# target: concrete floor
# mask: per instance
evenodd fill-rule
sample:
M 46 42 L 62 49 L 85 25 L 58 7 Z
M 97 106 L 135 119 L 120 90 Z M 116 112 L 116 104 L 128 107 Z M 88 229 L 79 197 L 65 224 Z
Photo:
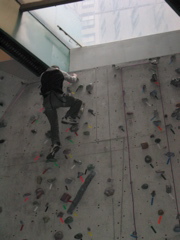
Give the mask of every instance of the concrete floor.
M 180 180 L 179 162 L 180 122 L 170 116 L 180 101 L 179 89 L 169 84 L 171 79 L 178 76 L 174 70 L 180 66 L 180 55 L 177 54 L 174 62 L 170 64 L 170 56 L 162 57 L 157 67 L 158 80 L 160 87 L 150 81 L 154 67 L 147 61 L 129 63 L 120 68 L 108 66 L 78 72 L 80 82 L 75 85 L 66 85 L 74 92 L 79 84 L 84 84 L 84 89 L 72 95 L 85 101 L 85 111 L 80 121 L 80 129 L 77 135 L 68 131 L 68 126 L 60 124 L 62 148 L 56 155 L 57 163 L 46 163 L 46 156 L 50 149 L 51 141 L 44 135 L 50 128 L 42 108 L 42 99 L 39 93 L 39 82 L 32 83 L 1 71 L 0 76 L 5 76 L 0 81 L 0 101 L 4 101 L 4 106 L 0 106 L 1 122 L 5 121 L 6 127 L 0 127 L 0 139 L 7 140 L 0 145 L 0 206 L 3 210 L 0 214 L 0 240 L 42 240 L 53 240 L 55 232 L 62 231 L 66 240 L 74 239 L 74 234 L 83 233 L 83 240 L 102 240 L 135 239 L 130 235 L 136 230 L 138 239 L 155 240 L 180 240 L 180 233 L 175 233 L 172 228 L 180 222 L 175 218 L 179 212 L 180 202 Z M 94 164 L 96 175 L 89 185 L 83 197 L 72 215 L 74 221 L 69 226 L 61 222 L 57 215 L 60 211 L 64 212 L 63 220 L 68 216 L 67 210 L 71 203 L 64 204 L 60 199 L 63 193 L 69 193 L 74 198 L 82 183 L 77 177 L 77 172 L 85 172 L 88 164 Z M 162 131 L 152 124 L 153 110 L 158 110 L 160 117 L 155 120 L 161 120 Z M 104 191 L 108 186 L 115 189 L 114 195 L 108 197 L 104 195 Z M 35 190 L 41 187 L 45 193 L 40 199 L 36 199 Z M 86 92 L 85 88 L 88 83 L 93 83 L 94 88 L 91 96 Z M 175 157 L 167 164 L 167 158 L 164 154 L 168 152 L 175 152 Z M 145 155 L 150 155 L 152 159 L 152 167 L 144 161 Z M 161 208 L 165 212 L 159 225 L 158 223 L 158 212 Z M 157 90 L 159 99 L 153 99 L 149 93 L 153 90 Z M 59 123 L 67 109 L 58 109 Z M 72 168 L 74 159 L 82 161 L 82 165 Z M 172 185 L 172 191 L 171 195 L 166 194 L 166 185 Z M 57 178 L 51 189 L 47 179 Z M 174 134 L 164 126 L 170 123 L 173 125 Z M 65 182 L 65 178 L 74 178 L 73 182 L 67 186 Z M 163 170 L 166 180 L 156 173 L 157 170 Z M 161 138 L 161 150 L 154 141 L 157 138 Z M 147 97 L 151 107 L 143 103 L 141 99 Z M 66 157 L 62 152 L 66 149 L 71 149 L 71 153 Z M 151 191 L 157 191 L 151 206 Z M 141 144 L 145 142 L 150 146 L 146 149 L 142 149 Z M 42 176 L 42 184 L 37 183 L 37 176 Z M 36 211 L 33 201 L 37 201 L 40 205 Z M 140 187 L 146 183 L 149 187 L 145 191 Z M 145 93 L 141 90 L 144 83 L 148 89 Z M 95 116 L 88 113 L 88 109 L 94 109 Z M 84 131 L 91 131 L 89 136 L 82 135 Z M 43 217 L 50 217 L 48 222 L 44 224 Z M 66 140 L 66 136 L 72 136 L 73 142 Z M 124 127 L 124 131 L 119 129 L 120 124 Z M 49 203 L 49 209 L 45 212 L 47 203 Z M 30 130 L 35 130 L 38 132 L 33 134 Z M 43 173 L 46 168 L 50 168 L 47 172 Z M 24 196 L 27 192 L 32 195 Z M 128 116 L 129 111 L 134 113 Z M 89 173 L 83 176 L 84 180 Z M 24 227 L 20 229 L 23 221 Z M 22 81 L 28 83 L 22 85 Z M 155 138 L 149 137 L 154 134 Z M 155 228 L 156 234 L 151 227 Z M 163 116 L 167 114 L 167 119 Z

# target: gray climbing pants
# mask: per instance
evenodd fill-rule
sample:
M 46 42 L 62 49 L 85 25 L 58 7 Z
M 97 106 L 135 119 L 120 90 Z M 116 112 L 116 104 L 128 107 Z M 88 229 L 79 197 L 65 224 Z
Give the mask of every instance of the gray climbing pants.
M 56 92 L 52 91 L 48 93 L 46 97 L 44 97 L 43 104 L 45 110 L 44 112 L 48 119 L 50 124 L 51 130 L 51 137 L 52 145 L 56 144 L 57 143 L 61 145 L 60 141 L 59 132 L 59 126 L 58 121 L 57 108 L 64 107 L 70 107 L 65 116 L 66 118 L 69 117 L 75 118 L 77 117 L 82 104 L 82 101 L 71 96 L 69 96 L 65 94 L 60 94 Z

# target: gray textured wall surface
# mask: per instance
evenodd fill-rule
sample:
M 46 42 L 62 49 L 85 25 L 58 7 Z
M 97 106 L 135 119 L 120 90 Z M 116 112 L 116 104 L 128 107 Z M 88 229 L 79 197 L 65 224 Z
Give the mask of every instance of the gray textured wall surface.
M 85 102 L 85 111 L 80 120 L 80 129 L 77 134 L 69 132 L 69 126 L 60 123 L 67 109 L 58 109 L 62 147 L 56 156 L 57 162 L 46 162 L 46 156 L 50 149 L 51 141 L 44 135 L 49 129 L 49 124 L 43 112 L 42 99 L 39 93 L 39 82 L 21 85 L 22 79 L 18 78 L 1 71 L 0 76 L 5 76 L 0 81 L 0 101 L 4 101 L 4 105 L 0 107 L 0 117 L 8 126 L 0 128 L 0 140 L 5 139 L 4 143 L 0 144 L 0 206 L 3 210 L 0 214 L 0 240 L 24 239 L 31 240 L 37 239 L 50 240 L 57 231 L 62 231 L 66 240 L 74 239 L 74 234 L 83 233 L 83 240 L 104 240 L 135 239 L 129 235 L 136 231 L 138 239 L 155 240 L 174 240 L 180 239 L 180 234 L 173 231 L 174 226 L 179 222 L 176 218 L 180 206 L 179 163 L 180 121 L 170 116 L 176 108 L 175 104 L 180 103 L 180 90 L 170 84 L 170 80 L 179 76 L 174 70 L 180 66 L 180 55 L 177 54 L 174 62 L 170 63 L 170 56 L 160 58 L 157 67 L 152 65 L 147 61 L 136 62 L 119 67 L 106 66 L 77 72 L 80 80 L 76 85 L 66 84 L 65 87 L 70 86 L 73 95 Z M 74 220 L 69 227 L 56 216 L 60 212 L 64 212 L 63 220 L 68 216 L 67 210 L 71 203 L 64 203 L 59 199 L 65 193 L 69 193 L 74 198 L 82 183 L 77 176 L 78 172 L 85 172 L 88 164 L 94 164 L 96 175 L 92 180 L 79 204 L 72 215 Z M 151 121 L 154 109 L 158 111 L 162 132 Z M 104 195 L 104 190 L 108 187 L 112 187 L 115 191 L 114 195 L 108 197 Z M 40 199 L 36 199 L 35 190 L 41 187 L 45 193 Z M 87 83 L 93 83 L 94 87 L 92 94 L 88 94 L 85 89 Z M 154 84 L 150 80 L 153 72 L 157 73 L 159 85 Z M 174 156 L 168 165 L 166 152 L 175 152 Z M 152 159 L 152 167 L 144 161 L 145 155 L 150 155 Z M 158 212 L 161 208 L 165 212 L 159 225 L 158 223 Z M 74 159 L 82 161 L 82 165 L 72 168 Z M 158 99 L 152 98 L 149 93 L 153 90 L 157 90 Z M 172 185 L 172 195 L 166 194 L 166 185 Z M 56 181 L 51 188 L 47 180 L 56 177 Z M 74 92 L 80 83 L 85 85 L 82 91 Z M 166 180 L 156 173 L 157 170 L 163 170 Z M 73 178 L 73 182 L 67 186 L 65 182 L 65 178 Z M 141 98 L 148 98 L 151 107 L 142 102 Z M 151 205 L 151 191 L 156 191 L 153 204 Z M 63 153 L 64 149 L 71 149 L 71 153 L 65 157 Z M 34 211 L 33 201 L 37 201 L 41 205 Z M 172 123 L 175 135 L 165 125 Z M 161 138 L 160 150 L 155 142 L 156 138 Z M 142 149 L 141 144 L 145 142 L 150 146 L 146 149 Z M 144 190 L 140 187 L 145 183 L 149 185 L 148 189 Z M 95 116 L 88 113 L 88 109 L 94 109 Z M 42 176 L 42 183 L 38 184 L 36 178 Z M 82 135 L 84 131 L 91 131 L 89 136 Z M 44 224 L 43 217 L 50 217 L 48 222 Z M 68 136 L 72 136 L 72 143 L 64 138 Z M 145 83 L 147 90 L 143 93 L 142 88 Z M 47 203 L 49 203 L 49 209 L 45 212 Z M 88 172 L 81 177 L 87 178 Z M 23 197 L 27 192 L 32 195 Z M 38 132 L 34 134 L 30 130 L 35 130 Z M 21 230 L 21 220 L 24 225 Z M 157 232 L 152 231 L 151 225 Z M 120 124 L 124 130 L 119 129 Z M 149 137 L 154 134 L 155 138 Z M 167 114 L 167 119 L 163 116 Z

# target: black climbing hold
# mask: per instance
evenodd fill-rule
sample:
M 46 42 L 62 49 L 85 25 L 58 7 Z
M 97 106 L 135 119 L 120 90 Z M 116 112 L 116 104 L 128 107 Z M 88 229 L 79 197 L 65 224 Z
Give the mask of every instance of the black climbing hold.
M 37 131 L 33 129 L 33 130 L 30 131 L 34 134 L 38 133 L 37 132 Z
M 92 114 L 94 116 L 95 116 L 94 111 L 92 109 L 88 109 L 88 112 Z
M 173 230 L 175 232 L 180 232 L 180 225 L 176 225 Z
M 76 132 L 80 129 L 79 128 L 78 124 L 74 124 L 76 125 L 72 125 L 70 129 L 71 132 Z
M 151 196 L 154 197 L 155 197 L 156 193 L 155 191 L 152 191 Z
M 165 213 L 164 212 L 163 210 L 158 210 L 158 215 L 161 216 Z
M 78 178 L 84 175 L 84 173 L 82 172 L 78 172 L 78 174 L 77 178 Z
M 63 238 L 63 233 L 60 231 L 59 231 L 55 233 L 54 238 L 56 240 L 62 240 Z
M 72 178 L 66 178 L 65 181 L 66 184 L 70 184 L 73 180 Z
M 84 131 L 83 134 L 87 136 L 91 135 L 90 134 L 90 132 L 88 131 Z
M 86 90 L 90 95 L 92 92 L 93 88 L 93 84 L 91 83 L 86 86 Z
M 151 163 L 152 162 L 152 158 L 148 155 L 146 156 L 145 157 L 145 162 L 147 163 Z
M 155 143 L 160 143 L 161 141 L 161 139 L 157 138 L 155 139 Z
M 73 217 L 69 216 L 70 217 L 68 217 L 63 221 L 67 224 L 69 224 L 73 222 Z
M 62 218 L 64 214 L 63 212 L 59 212 L 57 216 L 58 217 Z
M 83 235 L 80 233 L 77 234 L 73 237 L 76 239 L 82 239 Z
M 148 184 L 144 184 L 140 187 L 143 189 L 148 189 L 149 185 L 148 187 Z
M 105 195 L 108 196 L 112 196 L 114 194 L 115 190 L 114 189 L 110 187 L 111 188 L 106 188 L 104 192 Z
M 0 128 L 6 127 L 7 125 L 7 124 L 3 119 L 0 123 Z
M 166 193 L 168 193 L 168 194 L 172 192 L 172 189 L 170 185 L 166 185 Z

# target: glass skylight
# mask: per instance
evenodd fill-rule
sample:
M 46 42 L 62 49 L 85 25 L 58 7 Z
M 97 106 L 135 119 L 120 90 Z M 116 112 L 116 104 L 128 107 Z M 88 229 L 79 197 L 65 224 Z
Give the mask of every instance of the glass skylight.
M 80 45 L 85 46 L 94 45 L 128 39 L 172 31 L 180 29 L 180 21 L 179 17 L 164 0 L 85 0 L 79 2 L 36 10 L 31 12 L 59 38 L 63 41 L 65 41 L 69 48 L 74 48 L 80 46 L 72 40 L 75 39 Z M 60 26 L 61 30 L 56 26 Z M 68 36 L 69 34 L 73 39 Z

